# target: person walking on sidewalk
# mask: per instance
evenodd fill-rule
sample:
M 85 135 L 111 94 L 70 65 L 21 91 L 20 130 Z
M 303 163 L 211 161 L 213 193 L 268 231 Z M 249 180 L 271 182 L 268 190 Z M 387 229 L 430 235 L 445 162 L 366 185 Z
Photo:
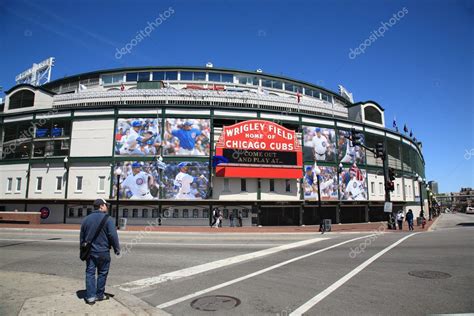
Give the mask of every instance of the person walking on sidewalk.
M 412 231 L 414 230 L 413 223 L 414 217 L 413 213 L 411 209 L 410 208 L 406 215 L 406 220 L 408 224 L 409 230 Z
M 114 248 L 114 252 L 117 256 L 121 253 L 117 231 L 111 218 L 107 218 L 96 238 L 93 240 L 100 225 L 107 215 L 108 207 L 107 202 L 101 198 L 94 201 L 94 211 L 83 220 L 80 231 L 80 245 L 92 241 L 90 255 L 86 260 L 85 280 L 86 284 L 86 304 L 93 305 L 97 301 L 106 300 L 110 298 L 105 294 L 105 287 L 110 265 L 110 248 Z
M 404 219 L 403 212 L 400 210 L 397 215 L 397 219 L 399 230 L 402 230 L 403 222 L 403 217 Z
M 230 211 L 229 216 L 230 227 L 234 227 L 234 216 L 233 211 Z

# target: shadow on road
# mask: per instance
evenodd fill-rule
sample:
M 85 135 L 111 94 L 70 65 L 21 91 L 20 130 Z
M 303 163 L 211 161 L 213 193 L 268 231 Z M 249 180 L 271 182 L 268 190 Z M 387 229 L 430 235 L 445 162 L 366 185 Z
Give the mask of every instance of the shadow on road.
M 470 222 L 466 223 L 460 223 L 456 225 L 458 226 L 474 226 L 474 222 Z

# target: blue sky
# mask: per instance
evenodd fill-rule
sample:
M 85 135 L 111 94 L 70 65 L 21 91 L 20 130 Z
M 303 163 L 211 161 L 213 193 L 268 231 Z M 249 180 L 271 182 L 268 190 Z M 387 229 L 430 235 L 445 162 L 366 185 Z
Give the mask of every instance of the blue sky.
M 318 84 L 336 92 L 339 83 L 353 93 L 356 101 L 374 100 L 386 109 L 386 123 L 390 128 L 395 115 L 399 126 L 406 123 L 423 145 L 428 180 L 438 180 L 441 192 L 457 191 L 462 187 L 474 187 L 473 39 L 474 13 L 473 2 L 468 0 L 436 1 L 237 1 L 69 1 L 3 0 L 0 4 L 0 42 L 2 46 L 2 70 L 0 74 L 0 85 L 6 90 L 14 85 L 14 77 L 33 63 L 51 56 L 57 57 L 52 79 L 88 71 L 125 66 L 170 65 L 203 65 L 210 60 L 217 67 L 253 70 L 260 68 L 269 73 L 288 76 Z M 151 22 L 171 7 L 173 12 L 127 55 L 115 59 L 116 49 L 123 47 Z M 356 49 L 376 30 L 401 10 L 407 12 L 360 54 L 353 59 L 349 58 L 350 49 Z

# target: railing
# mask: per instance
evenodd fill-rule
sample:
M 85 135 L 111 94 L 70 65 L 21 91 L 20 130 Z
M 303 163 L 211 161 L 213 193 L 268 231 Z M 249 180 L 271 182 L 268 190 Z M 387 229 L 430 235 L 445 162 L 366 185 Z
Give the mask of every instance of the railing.
M 207 106 L 218 108 L 237 108 L 241 107 L 246 108 L 275 110 L 280 112 L 295 113 L 320 114 L 331 116 L 348 117 L 348 111 L 345 107 L 320 100 L 304 98 L 303 96 L 299 103 L 294 98 L 246 92 L 211 91 L 191 90 L 182 90 L 171 88 L 157 89 L 150 90 L 144 89 L 120 91 L 87 91 L 71 94 L 58 95 L 54 97 L 53 107 L 58 109 L 69 108 L 86 107 L 109 106 L 118 104 L 123 105 L 164 104 L 189 104 Z

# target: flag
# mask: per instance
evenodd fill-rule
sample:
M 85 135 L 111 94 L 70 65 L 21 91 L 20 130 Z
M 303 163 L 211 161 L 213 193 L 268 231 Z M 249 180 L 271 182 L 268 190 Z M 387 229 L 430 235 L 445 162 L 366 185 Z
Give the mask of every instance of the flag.
M 301 97 L 301 95 L 299 91 L 298 90 L 296 95 L 297 97 L 297 102 L 300 103 Z
M 411 128 L 410 131 L 410 135 L 408 136 L 413 137 L 413 133 Z
M 212 163 L 212 167 L 216 167 L 218 165 L 222 163 L 228 163 L 229 161 L 226 157 L 217 155 L 215 156 L 213 156 Z
M 406 123 L 404 126 L 404 132 L 407 133 L 408 133 L 408 129 Z
M 355 174 L 357 182 L 358 181 L 363 181 L 363 177 L 362 173 L 358 167 L 357 167 L 355 163 L 351 166 L 350 171 L 350 173 L 353 174 Z
M 396 128 L 397 129 L 396 117 L 395 119 L 394 117 L 393 122 L 393 128 Z
M 120 89 L 122 91 L 126 90 L 125 89 L 125 87 L 123 83 L 122 82 Z

